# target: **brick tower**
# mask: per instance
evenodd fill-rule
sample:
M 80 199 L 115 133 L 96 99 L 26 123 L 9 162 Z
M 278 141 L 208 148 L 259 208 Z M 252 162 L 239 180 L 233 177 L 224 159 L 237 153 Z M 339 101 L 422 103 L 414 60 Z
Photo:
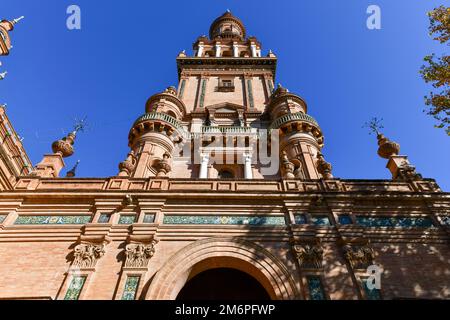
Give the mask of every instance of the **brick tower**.
M 21 171 L 26 154 L 14 138 L 12 127 L 4 116 L 0 125 L 0 136 L 9 148 L 1 153 L 0 178 L 0 299 L 114 299 L 118 300 L 201 299 L 258 299 L 301 300 L 450 298 L 449 271 L 450 195 L 442 191 L 433 179 L 423 178 L 400 151 L 400 146 L 377 131 L 379 156 L 387 159 L 392 180 L 343 179 L 332 176 L 332 167 L 321 153 L 325 138 L 317 121 L 308 114 L 307 104 L 302 98 L 275 82 L 277 59 L 272 51 L 265 52 L 256 37 L 248 37 L 244 23 L 227 11 L 211 24 L 208 36 L 201 36 L 195 41 L 191 57 L 183 50 L 177 58 L 179 84 L 151 96 L 145 105 L 145 113 L 132 124 L 128 135 L 129 151 L 114 177 L 77 178 L 73 168 L 65 177 L 59 177 L 65 158 L 73 155 L 75 138 L 79 128 L 52 144 L 52 151 L 36 167 Z M 0 31 L 12 28 L 13 23 L 1 22 Z M 374 273 L 381 279 L 381 287 L 372 281 Z

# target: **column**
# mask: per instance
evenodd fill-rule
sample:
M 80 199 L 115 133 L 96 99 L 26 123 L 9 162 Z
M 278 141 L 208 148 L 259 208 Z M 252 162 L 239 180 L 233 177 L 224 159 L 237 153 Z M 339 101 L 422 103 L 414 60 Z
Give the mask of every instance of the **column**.
M 256 46 L 256 44 L 252 43 L 251 45 L 251 49 L 252 57 L 257 57 Z
M 198 48 L 197 57 L 202 57 L 204 50 L 204 46 L 203 44 L 199 44 Z
M 245 179 L 253 179 L 252 166 L 251 167 L 252 161 L 252 155 L 250 154 L 244 154 L 244 175 Z
M 222 56 L 221 55 L 221 47 L 220 43 L 217 43 L 215 47 L 216 47 L 216 52 L 215 56 L 218 57 Z
M 200 174 L 199 178 L 202 179 L 207 179 L 208 177 L 208 170 L 209 158 L 210 158 L 209 154 L 202 154 L 201 157 L 201 161 Z
M 237 44 L 233 44 L 233 56 L 235 57 L 239 57 L 239 51 L 238 46 Z

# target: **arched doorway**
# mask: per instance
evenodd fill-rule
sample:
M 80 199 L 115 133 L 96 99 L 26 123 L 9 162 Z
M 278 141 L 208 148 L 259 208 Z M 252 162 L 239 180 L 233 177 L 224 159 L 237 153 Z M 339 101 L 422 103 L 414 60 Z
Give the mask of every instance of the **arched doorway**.
M 146 295 L 146 300 L 175 300 L 188 281 L 204 271 L 219 268 L 229 268 L 239 270 L 255 278 L 264 288 L 272 300 L 292 300 L 301 298 L 300 294 L 290 272 L 286 269 L 285 264 L 264 248 L 250 241 L 238 238 L 216 237 L 196 241 L 181 249 L 171 257 L 167 261 L 155 275 L 151 282 Z
M 210 300 L 242 300 L 265 301 L 270 300 L 270 296 L 261 284 L 254 278 L 248 274 L 239 270 L 230 268 L 217 268 L 204 271 L 189 279 L 178 295 L 177 300 L 185 301 Z

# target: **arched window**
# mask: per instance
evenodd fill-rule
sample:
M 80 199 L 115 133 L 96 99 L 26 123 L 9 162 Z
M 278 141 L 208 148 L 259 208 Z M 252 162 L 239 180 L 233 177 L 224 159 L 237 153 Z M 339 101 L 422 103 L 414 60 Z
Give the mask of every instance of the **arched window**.
M 232 179 L 234 178 L 234 174 L 229 170 L 225 169 L 221 170 L 220 170 L 218 174 L 218 178 L 221 179 Z

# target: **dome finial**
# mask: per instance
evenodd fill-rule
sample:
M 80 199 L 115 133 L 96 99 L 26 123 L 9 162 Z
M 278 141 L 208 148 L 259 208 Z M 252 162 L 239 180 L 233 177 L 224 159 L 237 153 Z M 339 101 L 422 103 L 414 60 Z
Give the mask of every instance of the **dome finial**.
M 21 17 L 14 19 L 13 19 L 11 23 L 14 25 L 18 23 L 20 21 L 26 17 L 22 16 Z

